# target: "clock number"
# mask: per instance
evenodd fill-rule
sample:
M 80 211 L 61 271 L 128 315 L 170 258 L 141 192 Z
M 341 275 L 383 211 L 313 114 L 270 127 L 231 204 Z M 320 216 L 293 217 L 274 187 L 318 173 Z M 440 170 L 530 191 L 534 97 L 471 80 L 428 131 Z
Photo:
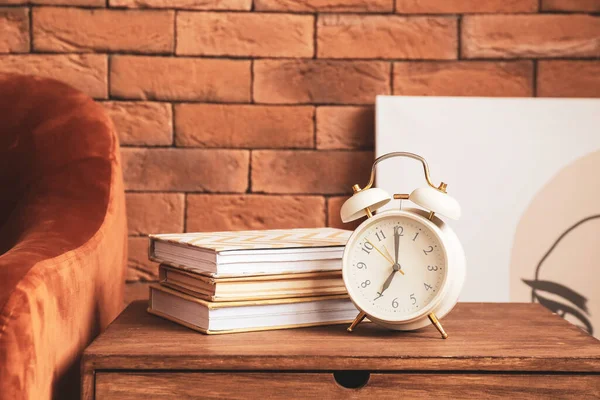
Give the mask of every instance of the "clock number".
M 377 296 L 378 295 L 373 301 L 374 301 L 384 296 L 383 295 L 383 294 L 379 292 L 377 292 Z
M 416 232 L 414 238 L 412 239 L 413 243 L 415 241 L 419 234 L 419 232 Z
M 363 288 L 365 288 L 371 284 L 371 281 L 369 280 L 367 280 L 363 282 L 362 281 L 361 286 Z
M 432 286 L 428 284 L 424 283 L 425 288 L 427 291 L 433 288 L 432 287 Z
M 398 308 L 399 305 L 397 301 L 397 298 L 393 299 L 391 304 L 393 308 Z
M 436 271 L 438 270 L 438 266 L 434 266 L 428 265 L 427 269 L 429 270 L 427 271 Z
M 371 243 L 367 242 L 365 242 L 362 248 L 362 250 L 368 254 L 373 250 L 373 245 Z
M 430 253 L 433 251 L 433 247 L 431 246 L 430 245 L 426 251 L 424 248 L 423 253 L 424 251 L 425 255 L 429 255 L 427 254 Z
M 417 301 L 417 299 L 415 297 L 414 293 L 410 295 L 410 299 L 412 300 L 412 304 L 415 305 Z
M 367 265 L 363 262 L 358 262 L 356 265 L 357 268 L 360 269 L 367 269 Z
M 404 236 L 403 233 L 403 227 L 399 225 L 398 225 L 394 227 L 394 234 L 398 234 L 398 236 Z
M 378 231 L 380 232 L 376 232 L 376 236 L 379 241 L 381 241 L 386 238 L 386 237 L 383 231 Z M 381 238 L 380 236 L 381 233 Z

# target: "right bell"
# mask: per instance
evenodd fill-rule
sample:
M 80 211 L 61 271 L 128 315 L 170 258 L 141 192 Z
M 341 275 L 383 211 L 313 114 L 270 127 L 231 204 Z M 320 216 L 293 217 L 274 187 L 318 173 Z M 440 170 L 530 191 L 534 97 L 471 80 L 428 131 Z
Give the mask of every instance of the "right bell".
M 459 220 L 461 213 L 461 209 L 458 201 L 446 193 L 431 187 L 422 187 L 414 190 L 409 196 L 409 200 L 425 209 L 455 220 Z

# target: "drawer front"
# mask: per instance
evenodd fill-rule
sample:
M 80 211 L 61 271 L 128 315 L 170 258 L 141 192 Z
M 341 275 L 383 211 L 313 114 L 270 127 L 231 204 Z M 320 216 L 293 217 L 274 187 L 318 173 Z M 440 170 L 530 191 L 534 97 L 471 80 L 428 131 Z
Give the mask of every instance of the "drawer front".
M 347 386 L 364 382 L 351 382 L 356 376 L 350 372 L 330 373 L 229 372 L 155 372 L 139 373 L 97 372 L 95 378 L 95 396 L 96 400 L 117 399 L 139 400 L 158 399 L 269 399 L 312 398 L 319 399 L 397 399 L 401 396 L 407 398 L 517 398 L 521 399 L 538 398 L 562 398 L 595 399 L 600 398 L 600 375 L 528 374 L 524 375 L 506 374 L 461 374 L 443 373 L 439 374 L 391 373 L 367 373 L 368 381 L 360 388 L 343 388 L 338 381 Z

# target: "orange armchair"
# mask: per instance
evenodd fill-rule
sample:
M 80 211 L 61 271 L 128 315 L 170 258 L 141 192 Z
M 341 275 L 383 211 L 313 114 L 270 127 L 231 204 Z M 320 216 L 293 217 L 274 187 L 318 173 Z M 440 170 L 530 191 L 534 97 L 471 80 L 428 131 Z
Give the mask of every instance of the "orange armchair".
M 79 359 L 83 349 L 119 314 L 123 304 L 123 287 L 126 259 L 126 217 L 118 141 L 112 123 L 100 106 L 87 96 L 57 81 L 26 76 L 0 74 L 0 399 L 38 399 L 79 397 Z

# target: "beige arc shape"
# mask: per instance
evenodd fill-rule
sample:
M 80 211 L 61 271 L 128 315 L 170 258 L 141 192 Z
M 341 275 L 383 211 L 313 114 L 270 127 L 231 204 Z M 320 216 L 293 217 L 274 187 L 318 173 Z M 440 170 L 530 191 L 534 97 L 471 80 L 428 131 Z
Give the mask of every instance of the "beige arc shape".
M 536 291 L 539 295 L 577 310 L 593 325 L 595 336 L 600 337 L 600 151 L 591 153 L 578 159 L 561 170 L 536 194 L 519 221 L 512 246 L 510 272 L 510 301 L 528 302 L 532 301 L 532 289 L 521 280 L 535 280 L 535 271 L 540 264 L 538 279 L 561 284 L 587 298 L 587 311 L 561 296 L 547 291 Z M 568 315 L 566 319 L 581 327 L 585 326 L 578 319 Z

